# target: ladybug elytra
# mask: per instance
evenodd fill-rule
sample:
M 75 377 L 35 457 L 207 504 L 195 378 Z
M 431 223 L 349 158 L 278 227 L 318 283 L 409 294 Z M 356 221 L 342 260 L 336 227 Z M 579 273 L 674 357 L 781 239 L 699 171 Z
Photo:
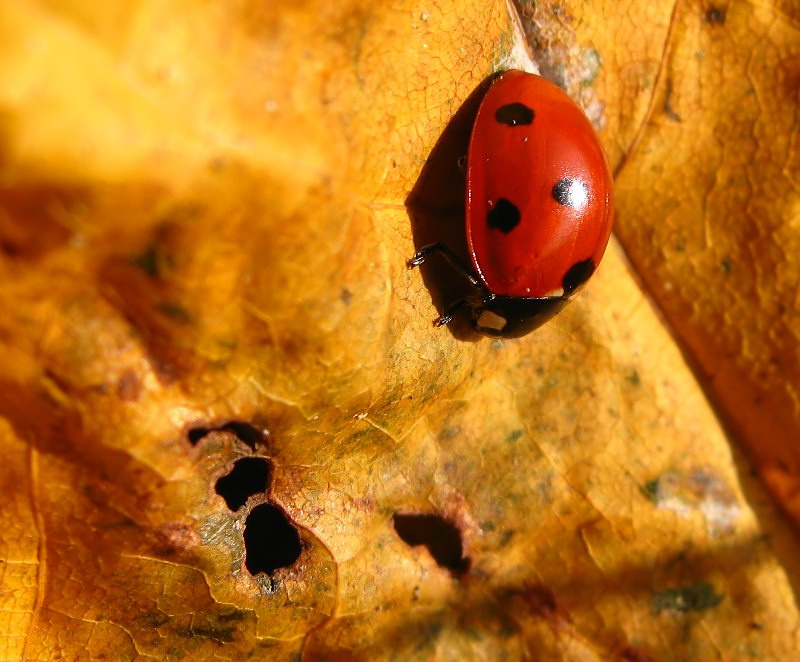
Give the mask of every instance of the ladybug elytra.
M 446 244 L 438 243 L 422 247 L 408 262 L 409 269 L 418 266 L 434 253 L 442 254 L 470 283 L 476 292 L 449 305 L 434 323 L 439 326 L 449 323 L 460 310 L 468 309 L 472 325 L 478 332 L 495 337 L 519 337 L 535 329 L 560 311 L 595 271 L 609 240 L 613 217 L 613 182 L 608 164 L 593 127 L 582 111 L 562 90 L 542 77 L 520 71 L 509 71 L 497 77 L 480 104 L 471 134 L 467 156 L 466 208 L 466 238 L 472 265 L 466 265 Z

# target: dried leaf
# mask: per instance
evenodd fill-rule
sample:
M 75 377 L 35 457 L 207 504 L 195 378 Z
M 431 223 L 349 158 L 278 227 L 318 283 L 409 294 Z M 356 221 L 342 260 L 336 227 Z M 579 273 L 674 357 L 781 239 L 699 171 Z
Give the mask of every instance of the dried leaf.
M 505 3 L 469 2 L 455 6 L 353 2 L 105 3 L 19 1 L 0 6 L 0 306 L 0 433 L 4 450 L 0 614 L 5 659 L 391 659 L 686 659 L 789 658 L 796 652 L 798 555 L 795 539 L 724 432 L 677 344 L 647 297 L 651 293 L 698 363 L 719 376 L 736 367 L 767 398 L 760 416 L 780 423 L 778 394 L 791 395 L 792 364 L 781 360 L 767 389 L 753 376 L 775 342 L 790 355 L 791 304 L 778 316 L 779 298 L 754 299 L 754 286 L 785 298 L 792 266 L 775 248 L 743 259 L 758 238 L 782 236 L 790 256 L 794 119 L 789 111 L 793 23 L 787 7 L 538 6 L 520 22 L 544 70 L 568 87 L 599 125 L 619 175 L 620 235 L 648 290 L 644 294 L 615 243 L 585 293 L 553 322 L 518 342 L 477 339 L 464 328 L 434 329 L 430 322 L 452 288 L 445 269 L 409 273 L 404 261 L 430 232 L 461 233 L 463 182 L 457 164 L 483 84 L 495 69 L 524 64 Z M 750 419 L 717 378 L 711 390 L 730 418 Z M 776 438 L 756 460 L 766 470 L 792 449 Z M 755 303 L 752 326 L 741 324 L 749 303 Z

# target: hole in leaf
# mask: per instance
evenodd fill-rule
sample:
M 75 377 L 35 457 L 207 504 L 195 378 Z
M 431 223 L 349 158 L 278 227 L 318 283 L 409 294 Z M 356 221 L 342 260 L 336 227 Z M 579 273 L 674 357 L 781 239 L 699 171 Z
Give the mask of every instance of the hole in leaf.
M 189 430 L 187 434 L 188 439 L 191 445 L 195 445 L 206 436 L 211 430 L 205 427 L 197 427 Z
M 279 568 L 291 566 L 299 557 L 301 552 L 300 538 L 297 530 L 290 522 L 282 510 L 274 505 L 262 504 L 253 509 L 246 520 L 244 534 L 246 568 L 253 576 L 261 572 L 271 574 Z
M 245 422 L 235 421 L 231 421 L 220 428 L 221 431 L 229 431 L 234 433 L 238 439 L 255 451 L 258 444 L 266 445 L 268 435 L 267 431 L 258 428 Z
M 231 510 L 235 511 L 244 505 L 249 497 L 259 493 L 266 492 L 269 482 L 271 464 L 263 458 L 250 457 L 237 460 L 229 473 L 217 480 L 215 487 L 217 493 L 225 499 L 226 503 Z
M 190 429 L 187 434 L 189 442 L 194 446 L 201 440 L 210 433 L 216 431 L 227 432 L 231 432 L 241 441 L 254 451 L 258 445 L 266 445 L 268 441 L 269 435 L 268 431 L 242 421 L 231 421 L 218 427 L 198 427 Z
M 395 514 L 393 519 L 395 529 L 402 540 L 410 546 L 424 545 L 439 566 L 446 568 L 454 575 L 461 575 L 469 569 L 470 559 L 463 556 L 463 548 L 459 529 L 452 523 L 437 515 L 409 515 Z

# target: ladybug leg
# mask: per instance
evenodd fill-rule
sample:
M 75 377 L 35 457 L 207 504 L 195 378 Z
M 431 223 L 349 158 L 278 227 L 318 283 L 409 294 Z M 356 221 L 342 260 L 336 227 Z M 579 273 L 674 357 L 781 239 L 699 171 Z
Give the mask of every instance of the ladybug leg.
M 457 313 L 468 303 L 468 299 L 462 298 L 452 303 L 443 311 L 442 315 L 433 321 L 434 326 L 439 327 L 449 324 Z
M 475 287 L 482 288 L 482 284 L 472 270 L 464 264 L 460 257 L 445 244 L 441 243 L 435 243 L 424 246 L 411 257 L 407 262 L 407 267 L 411 269 L 420 265 L 431 255 L 435 253 L 439 253 L 445 257 L 452 267 L 468 280 Z

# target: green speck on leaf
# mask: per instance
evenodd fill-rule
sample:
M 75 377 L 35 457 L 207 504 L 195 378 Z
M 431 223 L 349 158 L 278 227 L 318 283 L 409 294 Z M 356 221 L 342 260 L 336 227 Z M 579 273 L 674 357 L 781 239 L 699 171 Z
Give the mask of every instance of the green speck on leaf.
M 444 627 L 441 621 L 442 616 L 439 613 L 431 616 L 430 620 L 420 625 L 420 633 L 419 641 L 416 647 L 416 651 L 421 651 L 432 648 L 438 640 Z
M 492 67 L 492 72 L 500 72 L 508 69 L 508 55 L 512 50 L 515 39 L 515 34 L 512 26 L 512 22 L 508 22 L 509 28 L 499 36 L 495 50 Z
M 482 633 L 475 628 L 467 628 L 465 631 L 466 635 L 472 640 L 476 642 L 482 641 Z
M 150 610 L 139 615 L 136 619 L 136 621 L 146 627 L 156 629 L 164 625 L 170 621 L 170 617 L 159 610 Z
M 585 87 L 591 86 L 595 81 L 601 69 L 601 65 L 602 63 L 599 51 L 593 48 L 587 48 L 582 55 L 582 64 L 586 74 L 580 84 Z
M 655 593 L 652 599 L 652 606 L 655 613 L 667 610 L 681 612 L 701 612 L 716 606 L 722 601 L 723 596 L 716 592 L 712 584 L 705 582 L 700 582 L 692 585 L 668 589 Z
M 641 378 L 637 370 L 634 369 L 630 374 L 626 376 L 626 380 L 633 386 L 638 387 L 641 385 Z
M 157 308 L 160 312 L 180 322 L 188 322 L 191 320 L 191 316 L 185 308 L 178 303 L 170 302 L 165 302 L 158 305 Z
M 226 349 L 234 349 L 237 347 L 237 343 L 235 339 L 227 338 L 215 338 L 215 343 L 220 347 Z
M 653 503 L 657 503 L 658 495 L 659 479 L 653 479 L 646 482 L 642 489 L 645 496 Z
M 510 443 L 513 443 L 517 441 L 524 435 L 524 431 L 521 429 L 516 429 L 509 433 L 506 440 Z
M 228 643 L 234 640 L 235 628 L 231 627 L 220 628 L 206 627 L 193 627 L 191 628 L 182 628 L 176 631 L 176 635 L 186 638 L 192 638 L 196 637 L 208 639 L 221 643 Z
M 242 621 L 253 615 L 253 612 L 246 610 L 241 610 L 237 609 L 227 613 L 221 613 L 210 619 L 219 624 L 237 622 Z
M 150 278 L 156 278 L 160 276 L 160 271 L 159 266 L 160 260 L 156 244 L 151 244 L 143 253 L 131 259 L 131 263 L 146 273 Z

